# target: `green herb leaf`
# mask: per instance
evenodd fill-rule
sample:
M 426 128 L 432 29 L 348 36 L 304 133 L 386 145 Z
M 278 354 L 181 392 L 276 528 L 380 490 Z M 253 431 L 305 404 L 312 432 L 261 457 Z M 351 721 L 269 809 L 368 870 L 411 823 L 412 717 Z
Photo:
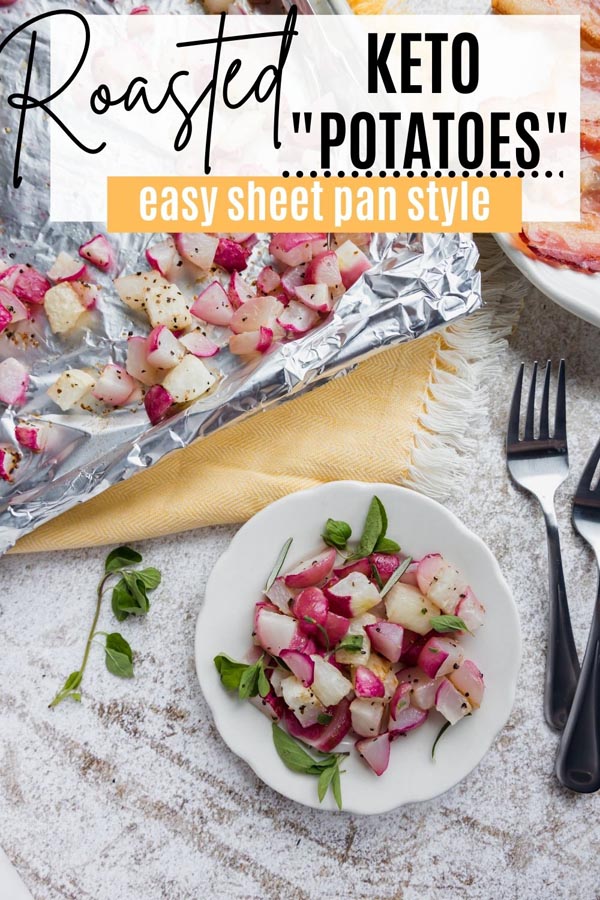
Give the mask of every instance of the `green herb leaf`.
M 139 573 L 135 571 L 123 573 L 123 579 L 124 579 L 134 600 L 134 606 L 130 612 L 135 615 L 144 615 L 150 610 L 150 602 L 146 590 L 146 586 L 144 580 L 139 577 Z
M 224 654 L 220 654 L 214 658 L 214 663 L 219 673 L 224 687 L 229 691 L 237 690 L 241 699 L 245 699 L 259 695 L 264 698 L 270 691 L 270 685 L 264 670 L 263 656 L 254 664 L 241 663 Z
M 359 651 L 363 648 L 363 635 L 346 635 L 338 644 L 334 650 Z
M 294 538 L 290 537 L 285 543 L 282 548 L 271 572 L 267 579 L 265 586 L 265 592 L 269 590 L 279 574 L 281 570 L 292 542 Z
M 433 760 L 435 757 L 435 751 L 438 743 L 440 739 L 445 732 L 450 726 L 451 723 L 447 720 L 441 728 L 436 737 L 432 747 L 431 756 Z
M 329 765 L 336 758 L 330 754 L 326 755 L 322 760 L 316 760 L 305 751 L 299 742 L 294 739 L 283 729 L 274 722 L 272 726 L 273 741 L 278 754 L 286 766 L 293 771 L 305 774 L 320 775 L 321 771 Z
M 371 569 L 372 577 L 376 582 L 380 592 L 384 586 L 377 567 L 374 563 L 371 563 Z
M 437 632 L 441 633 L 455 631 L 461 631 L 470 632 L 464 621 L 459 617 L 452 615 L 441 615 L 439 616 L 435 616 L 430 619 L 431 628 Z
M 319 776 L 317 789 L 319 801 L 322 802 L 328 790 L 334 776 L 337 770 L 337 764 L 324 768 Z
M 329 635 L 325 627 L 319 623 L 311 616 L 305 615 L 303 617 L 303 621 L 315 626 L 322 636 L 325 644 L 326 650 L 328 653 L 330 650 L 330 644 Z
M 341 782 L 339 764 L 339 762 L 335 769 L 332 781 L 332 791 L 337 805 L 339 810 L 342 811 L 342 805 Z
M 223 684 L 226 689 L 231 691 L 239 689 L 242 676 L 249 667 L 247 664 L 239 662 L 224 654 L 219 654 L 214 659 L 214 663 Z
M 267 677 L 265 673 L 263 665 L 261 664 L 258 674 L 258 691 L 259 695 L 263 698 L 267 696 L 271 690 L 271 686 Z
M 383 588 L 380 592 L 382 600 L 390 590 L 393 587 L 406 571 L 412 562 L 412 557 L 407 557 L 392 574 Z
M 132 609 L 135 604 L 125 580 L 122 577 L 113 588 L 111 604 L 113 613 L 119 622 L 121 622 L 128 618 L 130 609 Z
M 251 666 L 247 666 L 245 670 L 242 674 L 240 680 L 238 692 L 241 699 L 245 699 L 256 696 L 258 692 L 258 686 L 259 668 L 256 664 Z
M 130 678 L 134 676 L 132 659 L 133 657 L 132 650 L 128 642 L 118 633 L 106 634 L 105 651 L 105 661 L 107 669 L 113 674 L 119 677 Z
M 377 542 L 375 546 L 374 551 L 386 554 L 398 552 L 401 548 L 396 542 L 386 537 L 380 537 Z
M 381 537 L 384 537 L 387 531 L 388 525 L 388 520 L 386 511 L 384 505 L 378 497 L 373 497 L 379 508 L 380 515 L 382 526 L 380 534 Z
M 78 671 L 73 671 L 67 678 L 62 688 L 57 693 L 49 705 L 51 708 L 56 706 L 61 702 L 68 697 L 78 702 L 81 700 L 81 693 L 74 691 L 81 684 L 82 676 L 82 672 Z
M 369 556 L 373 551 L 380 537 L 385 536 L 384 522 L 387 518 L 381 502 L 377 497 L 373 497 L 369 507 L 363 528 L 362 534 L 357 548 L 352 558 L 361 558 Z
M 161 584 L 161 574 L 158 569 L 151 567 L 145 569 L 137 570 L 136 571 L 137 578 L 141 580 L 147 590 L 154 590 Z
M 346 522 L 329 518 L 326 523 L 322 536 L 326 544 L 340 550 L 344 550 L 352 533 L 351 527 Z
M 317 720 L 318 724 L 324 725 L 328 725 L 332 721 L 333 716 L 325 713 L 318 713 Z
M 119 571 L 127 566 L 142 562 L 142 556 L 136 551 L 126 546 L 122 546 L 115 549 L 108 554 L 105 563 L 105 571 L 106 573 Z

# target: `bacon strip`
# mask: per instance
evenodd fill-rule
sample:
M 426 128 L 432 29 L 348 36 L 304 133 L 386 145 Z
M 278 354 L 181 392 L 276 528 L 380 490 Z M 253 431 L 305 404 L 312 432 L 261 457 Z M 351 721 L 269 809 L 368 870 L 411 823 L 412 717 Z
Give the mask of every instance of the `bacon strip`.
M 492 7 L 496 12 L 506 14 L 569 14 L 581 16 L 581 38 L 593 47 L 600 47 L 600 0 L 492 0 Z

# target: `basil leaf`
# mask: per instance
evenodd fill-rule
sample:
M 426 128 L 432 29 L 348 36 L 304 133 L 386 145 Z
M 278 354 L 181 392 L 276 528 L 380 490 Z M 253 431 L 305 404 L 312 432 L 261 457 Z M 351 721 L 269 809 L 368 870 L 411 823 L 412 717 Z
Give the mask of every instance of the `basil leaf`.
M 333 777 L 332 782 L 332 791 L 337 805 L 339 810 L 342 811 L 342 805 L 341 782 L 340 776 L 339 763 L 335 768 Z
M 383 553 L 393 553 L 397 552 L 401 549 L 399 545 L 394 541 L 386 537 L 381 536 L 378 540 L 373 551 Z
M 322 713 L 318 713 L 317 720 L 318 724 L 324 725 L 328 725 L 332 720 L 333 716 L 328 714 Z
M 363 646 L 363 635 L 348 635 L 342 639 L 336 647 L 335 650 L 360 651 Z
M 341 550 L 345 549 L 348 541 L 352 534 L 352 530 L 348 523 L 341 521 L 328 518 L 322 536 L 326 544 Z
M 380 534 L 381 537 L 384 537 L 387 532 L 388 524 L 387 514 L 384 505 L 378 497 L 374 498 L 378 505 L 382 524 L 382 528 Z
M 143 557 L 136 551 L 126 546 L 122 546 L 115 549 L 108 554 L 105 563 L 105 573 L 118 571 L 129 565 L 140 563 Z
M 240 679 L 238 692 L 241 699 L 245 699 L 256 696 L 258 692 L 258 684 L 259 668 L 257 664 L 251 666 L 247 666 Z
M 161 584 L 161 574 L 158 569 L 152 567 L 136 571 L 137 578 L 141 580 L 147 590 L 154 590 Z
M 412 557 L 407 557 L 392 574 L 383 588 L 380 592 L 380 596 L 382 600 L 389 591 L 396 583 L 406 571 L 412 562 Z
M 356 550 L 353 554 L 353 558 L 358 558 L 367 557 L 373 552 L 379 538 L 385 534 L 384 524 L 384 520 L 382 516 L 382 505 L 377 497 L 373 497 L 369 507 L 363 528 L 363 532 Z
M 315 760 L 302 748 L 301 744 L 275 723 L 272 724 L 272 731 L 274 744 L 278 754 L 286 766 L 293 771 L 306 774 L 320 775 L 321 771 L 332 763 L 335 757 L 329 753 L 320 760 Z
M 328 790 L 337 769 L 337 764 L 324 769 L 319 776 L 317 789 L 319 801 L 322 802 Z
M 263 698 L 267 696 L 270 692 L 271 686 L 267 677 L 264 670 L 263 666 L 261 665 L 258 672 L 258 691 L 259 695 Z
M 122 577 L 113 589 L 111 605 L 113 613 L 120 623 L 129 617 L 129 611 L 134 607 L 135 602 L 124 579 Z
M 452 615 L 441 615 L 430 618 L 430 622 L 431 628 L 437 632 L 465 631 L 470 632 L 464 621 L 459 617 Z
M 282 548 L 271 572 L 267 579 L 265 586 L 265 593 L 270 589 L 280 572 L 290 547 L 293 541 L 291 536 L 285 543 Z
M 118 633 L 111 633 L 106 636 L 105 649 L 105 661 L 107 669 L 113 674 L 120 677 L 129 678 L 133 677 L 132 651 L 130 646 L 126 640 Z
M 224 654 L 219 654 L 214 659 L 214 663 L 221 678 L 222 683 L 226 689 L 231 691 L 239 689 L 242 676 L 247 669 L 249 668 L 247 664 L 241 663 Z
M 435 757 L 435 751 L 438 743 L 440 739 L 445 732 L 451 724 L 448 720 L 441 728 L 436 737 L 432 747 L 431 755 L 432 761 Z

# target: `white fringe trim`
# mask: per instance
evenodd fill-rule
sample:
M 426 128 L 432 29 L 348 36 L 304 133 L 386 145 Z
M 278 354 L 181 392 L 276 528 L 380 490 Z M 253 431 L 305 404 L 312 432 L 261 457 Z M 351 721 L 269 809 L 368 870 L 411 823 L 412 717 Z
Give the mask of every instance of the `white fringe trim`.
M 507 259 L 490 235 L 478 239 L 482 265 L 484 308 L 443 331 L 445 348 L 440 351 L 425 395 L 407 476 L 402 483 L 438 500 L 446 499 L 450 493 L 460 488 L 469 471 L 471 457 L 475 451 L 489 407 L 489 382 L 501 373 L 500 356 L 507 346 L 507 340 L 518 320 L 526 293 L 522 277 Z

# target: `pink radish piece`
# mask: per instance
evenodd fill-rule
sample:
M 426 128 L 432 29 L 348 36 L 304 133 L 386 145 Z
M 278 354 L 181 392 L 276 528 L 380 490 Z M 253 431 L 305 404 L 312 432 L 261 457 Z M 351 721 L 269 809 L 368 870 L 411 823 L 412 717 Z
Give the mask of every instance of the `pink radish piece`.
M 485 609 L 473 592 L 471 588 L 467 588 L 466 592 L 462 594 L 454 614 L 463 620 L 469 631 L 473 632 L 483 625 L 485 617 Z
M 86 280 L 88 277 L 86 265 L 80 260 L 75 259 L 64 251 L 59 253 L 53 265 L 48 271 L 47 275 L 49 279 L 56 282 L 65 281 Z
M 170 236 L 165 240 L 154 244 L 146 249 L 146 258 L 151 268 L 159 272 L 162 276 L 167 278 L 172 277 L 174 271 L 181 259 L 177 251 L 174 240 Z
M 390 738 L 389 734 L 385 733 L 373 738 L 364 738 L 355 742 L 355 748 L 359 754 L 376 775 L 381 776 L 386 770 L 389 764 L 390 756 Z
M 319 656 L 313 654 L 312 659 L 314 663 L 314 677 L 312 687 L 314 692 L 323 705 L 327 707 L 336 705 L 352 691 L 352 683 L 341 673 L 337 667 L 326 661 Z
M 351 617 L 359 616 L 378 604 L 381 600 L 378 590 L 363 573 L 357 572 L 349 575 L 324 591 L 330 603 L 331 610 L 336 614 Z
M 226 326 L 230 324 L 233 314 L 233 309 L 225 291 L 220 283 L 215 280 L 197 296 L 191 308 L 191 314 L 213 325 Z
M 12 482 L 12 474 L 17 467 L 20 460 L 20 454 L 11 448 L 5 447 L 0 447 L 0 479 L 8 482 Z
M 306 282 L 313 284 L 323 284 L 333 288 L 342 282 L 342 277 L 340 272 L 338 258 L 334 250 L 327 250 L 313 257 L 306 270 Z
M 293 588 L 300 588 L 311 587 L 317 584 L 327 577 L 331 571 L 336 557 L 336 552 L 334 548 L 330 548 L 315 556 L 304 561 L 298 566 L 284 576 L 286 585 Z
M 410 564 L 406 570 L 400 578 L 400 581 L 405 584 L 408 584 L 412 586 L 417 586 L 417 577 L 418 567 L 420 562 L 421 561 L 417 560 L 410 563 Z
M 404 636 L 404 629 L 401 625 L 381 620 L 374 624 L 368 625 L 365 628 L 373 649 L 382 655 L 391 662 L 396 664 L 401 658 Z
M 319 233 L 279 233 L 273 235 L 269 245 L 269 252 L 285 265 L 292 267 L 311 260 L 317 245 L 322 247 L 322 242 L 326 241 L 326 235 Z
M 454 668 L 458 668 L 464 657 L 464 653 L 456 641 L 442 637 L 431 637 L 422 648 L 418 660 L 418 664 L 425 674 L 431 677 L 440 677 L 451 672 Z
M 259 291 L 264 294 L 269 294 L 279 289 L 281 285 L 281 279 L 278 273 L 270 266 L 265 266 L 258 275 L 256 282 L 256 286 Z
M 255 233 L 217 233 L 216 235 L 219 239 L 226 238 L 241 244 L 247 244 L 251 246 L 254 246 L 258 239 Z
M 149 389 L 144 398 L 144 405 L 150 421 L 152 425 L 156 425 L 165 418 L 167 414 L 174 402 L 173 398 L 163 386 L 156 384 Z
M 276 578 L 269 590 L 265 592 L 265 596 L 283 613 L 287 615 L 291 615 L 291 611 L 290 606 L 296 595 L 295 591 L 287 587 L 282 576 Z
M 214 263 L 219 266 L 230 272 L 244 270 L 247 266 L 247 262 L 250 255 L 250 248 L 230 239 L 223 238 L 218 241 L 218 243 L 214 258 Z
M 277 317 L 283 312 L 284 308 L 282 304 L 274 298 L 269 296 L 259 296 L 246 301 L 233 315 L 229 323 L 233 332 L 237 334 L 257 331 L 262 327 L 268 328 L 275 333 Z
M 411 731 L 420 726 L 425 722 L 428 716 L 428 711 L 422 710 L 410 705 L 398 711 L 396 718 L 390 718 L 388 727 L 391 738 L 394 739 Z
M 287 729 L 292 736 L 323 752 L 331 752 L 348 733 L 351 727 L 350 705 L 348 699 L 343 699 L 334 710 L 332 719 L 327 726 L 317 725 L 307 728 L 302 728 L 292 713 L 288 710 L 285 715 L 285 721 Z
M 149 363 L 147 354 L 148 350 L 147 342 L 147 338 L 139 336 L 132 336 L 128 338 L 126 368 L 127 373 L 145 385 L 153 385 L 160 379 L 157 370 Z
M 136 7 L 131 10 L 130 15 L 148 15 L 153 13 L 149 6 L 145 5 L 140 6 Z
M 238 309 L 242 305 L 256 296 L 256 292 L 248 285 L 237 271 L 234 271 L 231 276 L 228 288 L 228 297 L 234 309 Z
M 280 654 L 281 658 L 291 671 L 305 686 L 309 687 L 313 684 L 314 676 L 314 663 L 310 656 L 297 650 L 283 649 Z
M 357 561 L 333 570 L 338 579 L 341 579 L 353 573 L 359 572 L 370 578 L 372 574 L 371 564 L 367 558 L 357 560 Z
M 278 612 L 274 612 L 268 609 L 260 608 L 256 616 L 256 636 L 259 644 L 268 652 L 278 657 L 282 650 L 292 648 L 297 632 L 297 622 L 290 617 L 282 615 Z
M 470 712 L 472 708 L 470 702 L 456 688 L 448 679 L 443 678 L 437 690 L 435 698 L 435 708 L 453 725 Z
M 362 274 L 371 268 L 371 264 L 366 256 L 352 241 L 348 240 L 341 245 L 336 251 L 342 282 L 345 288 L 348 289 L 360 278 Z
M 344 617 L 338 616 L 328 611 L 324 628 L 328 637 L 329 647 L 334 647 L 340 642 L 347 633 L 349 628 L 349 620 Z M 324 646 L 327 642 L 324 641 L 324 635 L 320 631 L 316 636 L 317 641 Z
M 167 327 L 161 325 L 153 329 L 147 339 L 147 356 L 149 364 L 159 370 L 166 370 L 174 368 L 183 358 L 186 352 L 185 348 Z
M 131 395 L 136 386 L 134 380 L 121 366 L 113 364 L 108 364 L 103 370 L 92 392 L 93 396 L 97 399 L 109 405 L 116 407 L 124 405 Z
M 94 309 L 100 297 L 100 288 L 96 284 L 80 281 L 69 282 L 76 292 L 80 302 L 86 309 Z
M 369 558 L 369 562 L 376 568 L 382 582 L 385 584 L 398 567 L 400 563 L 400 558 L 395 554 L 391 554 L 373 553 Z
M 179 339 L 180 343 L 185 347 L 187 351 L 199 358 L 209 358 L 215 355 L 219 352 L 219 346 L 212 341 L 199 330 L 195 330 L 183 335 Z
M 421 591 L 446 614 L 454 614 L 459 602 L 466 593 L 468 587 L 457 568 L 435 553 L 422 559 L 416 574 Z
M 30 315 L 30 311 L 13 292 L 0 284 L 0 304 L 8 314 L 9 318 L 8 322 L 13 323 L 29 319 Z
M 6 307 L 0 302 L 0 334 L 12 321 L 12 315 Z
M 470 660 L 464 660 L 458 669 L 451 672 L 448 677 L 453 684 L 469 701 L 473 707 L 480 707 L 484 693 L 484 681 L 483 676 L 476 665 Z
M 401 657 L 401 661 L 408 666 L 416 666 L 420 652 L 427 639 L 427 635 L 420 635 L 405 628 Z
M 277 322 L 288 332 L 293 335 L 302 335 L 311 329 L 319 320 L 319 314 L 314 310 L 310 309 L 302 303 L 297 300 L 291 300 L 289 304 L 277 318 Z
M 307 634 L 314 636 L 318 634 L 320 630 L 318 626 L 325 627 L 328 611 L 328 601 L 321 589 L 314 587 L 309 587 L 302 590 L 292 601 L 290 607 L 291 611 L 295 618 L 299 620 L 301 630 Z M 313 622 L 306 621 L 312 618 Z
M 15 429 L 15 437 L 19 445 L 34 452 L 40 452 L 44 446 L 44 433 L 42 428 L 29 425 L 18 425 Z
M 296 298 L 296 289 L 305 283 L 306 264 L 301 264 L 294 267 L 288 268 L 281 277 L 281 286 L 283 291 L 290 300 Z
M 97 234 L 88 241 L 81 245 L 79 249 L 79 255 L 101 270 L 106 271 L 110 270 L 114 265 L 115 261 L 115 256 L 113 248 L 105 235 L 101 234 Z
M 397 676 L 401 684 L 406 684 L 410 685 L 410 694 L 412 704 L 420 709 L 427 710 L 433 707 L 435 702 L 435 696 L 441 679 L 431 679 L 426 675 L 417 667 L 412 667 L 402 670 Z
M 273 342 L 273 333 L 272 329 L 261 326 L 259 330 L 235 334 L 230 337 L 229 344 L 229 348 L 231 352 L 237 355 L 250 355 L 254 353 L 264 353 L 269 349 Z
M 410 685 L 406 683 L 399 683 L 396 688 L 390 701 L 389 713 L 392 719 L 396 719 L 400 713 L 410 705 L 410 696 L 411 692 Z
M 15 406 L 23 404 L 25 401 L 30 379 L 29 372 L 23 364 L 14 358 L 10 357 L 0 362 L 0 402 Z
M 375 701 L 371 699 L 357 697 L 350 703 L 350 709 L 352 728 L 357 734 L 363 737 L 372 737 L 378 735 L 381 725 L 385 706 L 383 702 Z
M 307 307 L 320 313 L 327 313 L 331 311 L 333 304 L 328 287 L 324 284 L 319 284 L 309 283 L 296 288 L 296 298 Z
M 385 692 L 383 682 L 369 669 L 365 666 L 359 665 L 354 672 L 354 687 L 356 695 L 360 697 L 371 698 L 380 698 L 384 696 Z
M 0 273 L 0 281 L 21 300 L 27 303 L 40 304 L 44 302 L 45 295 L 51 286 L 47 278 L 34 268 L 28 265 L 13 265 Z
M 200 233 L 182 233 L 173 235 L 178 253 L 198 268 L 205 269 L 209 269 L 213 264 L 219 242 L 218 238 L 211 235 Z
M 285 706 L 282 700 L 271 691 L 263 698 L 259 695 L 249 698 L 250 703 L 258 709 L 272 721 L 276 721 L 283 718 L 285 711 Z

